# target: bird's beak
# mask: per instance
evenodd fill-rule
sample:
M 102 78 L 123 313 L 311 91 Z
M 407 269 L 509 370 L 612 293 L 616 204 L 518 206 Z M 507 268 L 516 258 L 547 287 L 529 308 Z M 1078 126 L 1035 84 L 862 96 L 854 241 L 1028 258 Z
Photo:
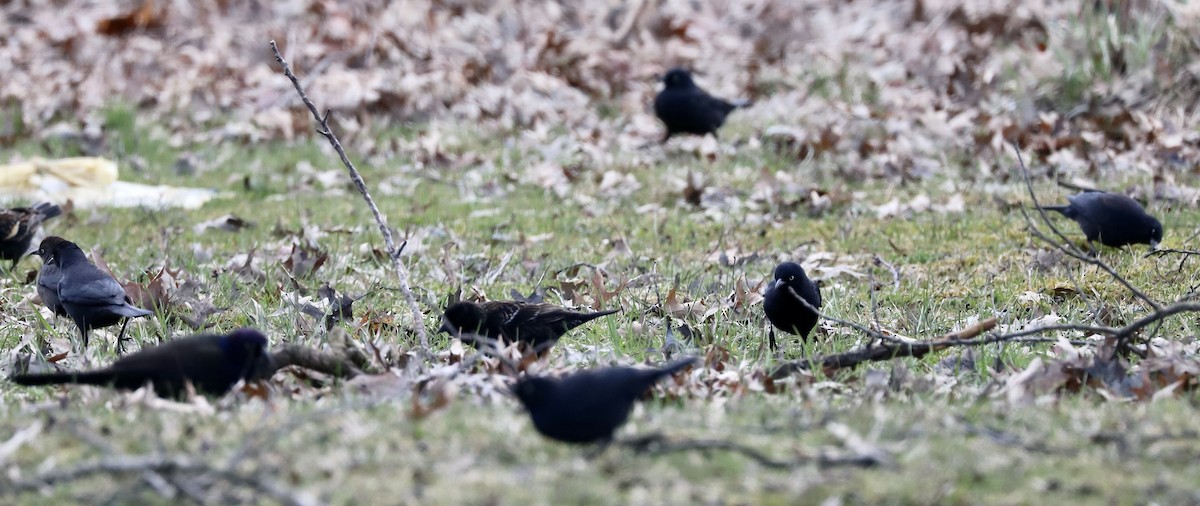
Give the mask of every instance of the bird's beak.
M 1150 243 L 1150 247 L 1151 251 L 1157 250 L 1159 245 L 1159 242 L 1155 241 L 1151 241 Z
M 771 290 L 772 289 L 780 289 L 785 284 L 784 280 L 780 279 L 775 279 L 770 285 Z
M 459 333 L 457 329 L 452 326 L 448 321 L 444 320 L 439 328 L 437 332 L 443 332 L 448 334 L 452 336 L 456 335 Z

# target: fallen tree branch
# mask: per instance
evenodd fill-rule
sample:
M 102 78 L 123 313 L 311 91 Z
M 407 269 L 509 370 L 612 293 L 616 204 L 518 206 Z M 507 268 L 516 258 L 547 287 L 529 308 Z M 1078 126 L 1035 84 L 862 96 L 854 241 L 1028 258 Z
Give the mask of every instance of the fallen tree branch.
M 329 110 L 322 116 L 314 104 L 307 96 L 302 85 L 280 53 L 275 41 L 271 40 L 270 45 L 277 62 L 282 66 L 285 76 L 289 78 L 305 106 L 309 109 L 319 127 L 316 131 L 326 138 L 337 153 L 343 165 L 347 168 L 348 174 L 370 209 L 383 236 L 388 255 L 392 262 L 397 274 L 400 290 L 408 304 L 414 318 L 413 329 L 418 338 L 422 354 L 427 358 L 430 352 L 428 336 L 424 324 L 424 315 L 409 284 L 409 272 L 399 257 L 406 243 L 397 247 L 385 218 L 370 195 L 364 180 L 348 157 L 336 136 L 329 126 Z
M 786 287 L 788 293 L 803 306 L 814 313 L 821 319 L 828 320 L 857 330 L 865 334 L 874 341 L 882 341 L 897 344 L 908 344 L 908 341 L 903 340 L 891 335 L 886 334 L 879 330 L 873 329 L 855 322 L 830 316 L 822 312 L 797 293 L 791 286 Z
M 875 467 L 885 463 L 883 459 L 874 455 L 860 454 L 841 456 L 822 454 L 814 456 L 802 456 L 793 460 L 777 460 L 754 448 L 726 440 L 707 440 L 691 439 L 671 440 L 661 434 L 652 434 L 619 441 L 619 444 L 630 448 L 636 452 L 651 455 L 661 455 L 689 451 L 725 451 L 739 454 L 765 467 L 773 469 L 787 469 L 813 464 L 820 468 L 847 467 Z
M 270 366 L 260 379 L 268 379 L 281 369 L 290 366 L 296 366 L 308 369 L 337 378 L 348 379 L 362 374 L 366 364 L 354 360 L 354 355 L 341 350 L 327 351 L 288 343 L 278 346 L 270 352 Z
M 202 493 L 198 491 L 196 486 L 181 476 L 168 475 L 164 476 L 153 471 L 147 470 L 142 475 L 143 482 L 160 493 L 164 498 L 175 499 L 176 491 L 197 504 L 204 504 L 206 500 Z M 112 443 L 86 425 L 70 418 L 65 425 L 76 437 L 108 455 L 114 455 L 118 453 Z
M 1200 255 L 1200 250 L 1190 250 L 1167 248 L 1158 248 L 1150 251 L 1143 255 L 1143 258 L 1147 258 L 1153 256 L 1165 256 L 1168 254 L 1180 254 L 1186 256 Z
M 88 478 L 97 475 L 116 475 L 154 473 L 161 475 L 175 475 L 208 476 L 232 486 L 244 487 L 272 500 L 290 506 L 306 506 L 315 503 L 310 499 L 297 495 L 278 485 L 264 480 L 251 473 L 242 473 L 231 470 L 219 469 L 183 456 L 155 455 L 114 456 L 82 464 L 70 469 L 42 473 L 31 479 L 0 482 L 0 495 L 15 495 L 39 491 L 43 488 Z
M 799 371 L 810 370 L 815 366 L 821 368 L 827 375 L 836 370 L 854 367 L 866 362 L 891 360 L 895 358 L 906 357 L 919 358 L 929 353 L 951 347 L 962 346 L 975 346 L 1004 341 L 1009 342 L 1052 342 L 1057 340 L 1041 338 L 1030 339 L 1024 338 L 1005 338 L 1005 336 L 992 336 L 980 339 L 970 339 L 996 327 L 997 318 L 988 318 L 961 330 L 949 333 L 932 340 L 915 342 L 893 341 L 884 342 L 842 353 L 787 362 L 777 367 L 771 374 L 771 379 L 780 379 Z

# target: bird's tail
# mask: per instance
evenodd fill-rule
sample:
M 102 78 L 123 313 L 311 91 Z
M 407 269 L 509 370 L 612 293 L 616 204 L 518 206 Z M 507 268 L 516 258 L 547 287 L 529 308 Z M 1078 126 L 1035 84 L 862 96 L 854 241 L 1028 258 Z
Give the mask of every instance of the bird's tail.
M 112 384 L 115 380 L 114 372 L 101 370 L 97 371 L 27 374 L 16 374 L 8 378 L 14 383 L 27 386 L 39 386 L 59 384 L 84 384 L 102 386 Z
M 611 309 L 613 310 L 600 311 L 596 312 L 588 313 L 581 315 L 581 323 L 593 320 L 594 319 L 616 313 L 620 311 L 619 309 Z
M 33 206 L 33 209 L 43 217 L 43 220 L 59 216 L 62 212 L 61 208 L 57 205 L 47 202 L 43 202 Z
M 1040 206 L 1039 209 L 1046 211 L 1053 211 L 1058 212 L 1069 217 L 1068 210 L 1070 206 L 1066 205 L 1058 205 L 1054 206 Z
M 129 304 L 124 305 L 115 307 L 114 312 L 122 316 L 132 318 L 150 315 L 155 313 L 152 311 L 136 307 Z
M 61 215 L 61 208 L 54 204 L 47 202 L 43 202 L 33 206 L 32 209 L 37 214 L 30 219 L 28 226 L 31 228 L 36 226 L 47 219 Z
M 659 369 L 660 377 L 670 376 L 696 364 L 700 361 L 699 357 L 686 357 L 671 362 Z

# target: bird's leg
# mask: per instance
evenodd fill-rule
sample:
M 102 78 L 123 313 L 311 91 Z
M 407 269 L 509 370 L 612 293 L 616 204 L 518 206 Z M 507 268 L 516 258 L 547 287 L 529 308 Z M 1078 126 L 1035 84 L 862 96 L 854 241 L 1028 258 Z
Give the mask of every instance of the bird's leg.
M 778 349 L 776 338 L 773 326 L 769 330 L 769 346 L 772 351 L 777 351 Z
M 117 343 L 117 351 L 118 355 L 124 355 L 124 342 L 126 330 L 130 319 L 128 318 L 123 318 L 122 326 L 118 336 Z
M 88 344 L 88 332 L 86 324 L 79 327 L 81 335 L 83 346 L 83 350 L 86 351 Z

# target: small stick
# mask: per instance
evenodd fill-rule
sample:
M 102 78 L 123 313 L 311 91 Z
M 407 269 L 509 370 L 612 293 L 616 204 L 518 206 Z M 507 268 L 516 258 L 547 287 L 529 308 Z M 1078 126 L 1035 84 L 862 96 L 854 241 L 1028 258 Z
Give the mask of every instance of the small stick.
M 397 247 L 385 218 L 370 195 L 364 180 L 348 157 L 329 125 L 330 110 L 321 116 L 314 104 L 307 96 L 301 84 L 280 52 L 275 41 L 271 40 L 270 45 L 277 62 L 282 66 L 285 76 L 289 78 L 304 104 L 310 111 L 319 126 L 317 132 L 326 138 L 335 150 L 353 182 L 370 209 L 381 232 L 388 252 L 398 276 L 399 288 L 410 308 L 414 319 L 413 328 L 419 340 L 421 352 L 427 359 L 429 355 L 429 340 L 424 324 L 424 316 L 410 287 L 408 270 L 399 258 L 406 242 Z

